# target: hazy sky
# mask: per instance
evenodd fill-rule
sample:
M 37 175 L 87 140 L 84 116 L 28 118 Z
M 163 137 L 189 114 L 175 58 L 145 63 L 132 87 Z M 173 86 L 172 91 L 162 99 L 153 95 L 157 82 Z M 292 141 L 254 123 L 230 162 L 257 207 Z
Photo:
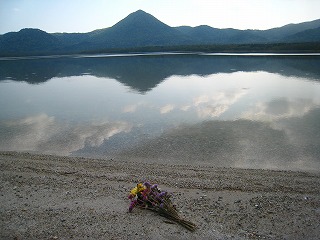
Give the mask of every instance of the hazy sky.
M 267 29 L 282 26 L 289 23 L 296 23 L 318 19 L 320 18 L 320 0 L 0 0 L 0 34 L 12 31 L 18 31 L 23 28 L 39 28 L 50 33 L 55 32 L 88 32 L 97 29 L 110 27 L 125 17 L 132 12 L 141 9 L 151 14 L 163 22 L 171 26 L 177 26 L 186 25 L 190 26 L 207 25 L 218 28 L 257 29 Z

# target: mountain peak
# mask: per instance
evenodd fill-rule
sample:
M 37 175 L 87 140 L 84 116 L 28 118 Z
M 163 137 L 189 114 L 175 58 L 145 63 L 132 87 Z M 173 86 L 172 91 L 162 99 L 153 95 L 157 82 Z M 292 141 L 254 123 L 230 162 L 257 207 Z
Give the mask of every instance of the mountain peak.
M 169 30 L 171 27 L 165 24 L 150 14 L 142 10 L 138 10 L 138 11 L 132 13 L 117 23 L 113 26 L 112 27 L 113 30 L 122 31 L 137 31 L 137 30 L 149 32 L 152 31 L 154 32 L 161 31 L 164 29 Z
M 150 17 L 155 18 L 154 16 L 140 9 L 136 11 L 129 14 L 128 17 L 130 16 L 137 17 Z
M 130 14 L 144 14 L 151 15 L 146 12 L 140 9 Z
M 204 25 L 196 27 L 171 27 L 156 18 L 150 14 L 140 9 L 132 13 L 111 27 L 83 34 L 67 34 L 63 33 L 57 34 L 51 34 L 39 29 L 26 28 L 16 32 L 11 32 L 0 36 L 0 56 L 49 54 L 95 52 L 100 52 L 109 51 L 109 49 L 119 49 L 147 47 L 158 47 L 171 46 L 180 46 L 195 45 L 195 46 L 202 45 L 250 44 L 259 43 L 298 42 L 303 43 L 308 42 L 313 42 L 320 43 L 320 19 L 309 22 L 289 25 L 274 29 L 259 31 L 242 30 L 232 29 L 219 29 Z M 247 48 L 251 51 L 251 46 Z
M 133 12 L 116 24 L 114 26 L 130 25 L 134 25 L 138 24 L 139 25 L 143 25 L 147 23 L 154 23 L 152 24 L 159 23 L 166 25 L 160 21 L 150 14 L 142 10 L 138 10 L 134 12 Z
M 174 28 L 171 27 L 162 22 L 150 14 L 143 11 L 143 10 L 139 10 L 132 13 L 105 31 L 100 34 L 100 44 L 108 44 L 108 46 L 116 45 L 121 48 L 128 47 L 158 46 L 164 46 L 172 44 L 176 45 L 179 44 L 185 44 L 187 39 L 183 34 Z

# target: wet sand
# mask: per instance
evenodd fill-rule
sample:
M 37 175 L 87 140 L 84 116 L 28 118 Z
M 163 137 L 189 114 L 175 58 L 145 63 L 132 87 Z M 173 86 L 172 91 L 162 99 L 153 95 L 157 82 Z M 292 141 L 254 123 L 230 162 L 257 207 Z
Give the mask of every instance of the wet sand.
M 139 161 L 92 159 L 76 157 L 63 157 L 13 152 L 0 152 L 1 177 L 0 216 L 0 239 L 317 239 L 320 235 L 320 173 L 226 168 L 216 168 L 205 166 L 179 165 L 150 163 Z M 138 182 L 146 180 L 158 184 L 163 189 L 171 192 L 181 216 L 197 224 L 198 228 L 195 232 L 191 232 L 176 224 L 171 224 L 164 218 L 152 212 L 136 208 L 132 213 L 128 213 L 129 200 L 126 198 L 129 192 Z

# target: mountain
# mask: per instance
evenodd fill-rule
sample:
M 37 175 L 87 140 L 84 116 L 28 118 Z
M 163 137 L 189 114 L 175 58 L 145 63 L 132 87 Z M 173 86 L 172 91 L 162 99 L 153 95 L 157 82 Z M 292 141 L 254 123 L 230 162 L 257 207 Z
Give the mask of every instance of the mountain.
M 76 33 L 58 33 L 52 34 L 56 37 L 66 46 L 65 50 L 76 52 L 79 51 L 95 51 L 106 49 L 133 48 L 151 46 L 172 46 L 192 43 L 188 36 L 184 36 L 181 32 L 165 24 L 149 14 L 141 10 L 135 12 L 130 14 L 125 18 L 110 28 L 101 29 L 82 34 Z
M 311 42 L 320 42 L 320 27 L 317 27 L 319 28 L 305 30 L 286 37 L 285 36 L 284 41 L 289 42 L 300 42 L 304 41 Z
M 94 44 L 98 44 L 100 47 L 109 48 L 123 48 L 130 47 L 153 46 L 162 46 L 175 45 L 189 43 L 189 39 L 177 30 L 161 22 L 151 15 L 141 10 L 132 13 L 122 20 L 110 28 L 98 31 L 95 35 L 91 37 L 89 41 Z
M 54 33 L 50 34 L 38 29 L 23 29 L 18 32 L 12 32 L 0 35 L 0 56 L 44 55 L 55 54 L 96 53 L 101 53 L 111 51 L 129 51 L 134 49 L 147 51 L 167 49 L 174 50 L 180 50 L 182 45 L 187 50 L 195 46 L 204 45 L 219 45 L 219 50 L 227 50 L 222 46 L 233 44 L 233 45 L 248 44 L 247 48 L 252 48 L 251 44 L 299 43 L 315 42 L 320 44 L 319 35 L 320 19 L 303 23 L 286 25 L 282 27 L 265 30 L 249 30 L 227 29 L 219 29 L 204 25 L 196 27 L 183 26 L 179 27 L 171 27 L 160 21 L 153 16 L 141 10 L 139 10 L 130 14 L 110 28 L 101 29 L 86 33 Z M 312 51 L 312 45 L 309 51 Z
M 313 21 L 295 24 L 290 24 L 280 27 L 267 30 L 261 31 L 261 35 L 270 41 L 283 41 L 290 36 L 306 30 L 319 28 L 320 26 L 320 19 Z M 308 42 L 308 39 L 301 39 L 302 42 Z
M 198 41 L 203 44 L 241 44 L 264 43 L 293 42 L 320 42 L 316 37 L 310 37 L 309 34 L 317 34 L 304 31 L 311 30 L 317 31 L 315 30 L 320 27 L 320 19 L 313 21 L 295 24 L 290 24 L 280 27 L 267 30 L 241 30 L 229 28 L 230 29 L 219 29 L 204 25 L 203 26 L 193 27 L 184 26 L 175 28 L 183 33 L 190 36 Z
M 55 51 L 62 47 L 62 43 L 53 35 L 41 30 L 37 29 L 23 29 L 18 32 L 11 32 L 0 36 L 0 55 L 7 54 L 17 53 L 22 55 L 30 53 L 40 54 L 44 51 Z
M 209 27 L 211 26 L 201 25 L 203 26 L 193 27 L 184 26 L 175 28 L 182 33 L 192 38 L 198 44 L 240 44 L 260 43 L 265 42 L 266 38 L 259 36 L 259 34 L 251 30 L 224 29 L 220 29 Z

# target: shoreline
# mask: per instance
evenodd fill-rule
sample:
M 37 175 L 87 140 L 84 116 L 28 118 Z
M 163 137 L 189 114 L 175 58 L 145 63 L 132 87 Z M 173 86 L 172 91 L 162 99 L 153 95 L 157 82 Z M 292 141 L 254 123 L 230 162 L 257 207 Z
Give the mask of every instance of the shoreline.
M 124 57 L 147 56 L 154 56 L 161 55 L 159 56 L 168 55 L 192 55 L 215 56 L 245 56 L 262 57 L 267 56 L 282 57 L 310 56 L 308 57 L 316 56 L 320 56 L 320 51 L 257 51 L 195 51 L 172 51 L 168 51 L 123 51 L 91 53 L 82 53 L 60 54 L 36 55 L 27 55 L 5 56 L 0 56 L 0 61 L 18 60 L 39 59 L 46 59 L 69 58 L 83 58 L 102 57 Z
M 272 239 L 317 239 L 320 233 L 320 173 L 253 169 L 219 168 L 200 166 L 148 163 L 136 161 L 94 159 L 79 157 L 65 157 L 50 155 L 13 152 L 0 152 L 1 178 L 1 196 L 0 239 L 142 239 L 249 239 L 253 238 Z M 159 187 L 172 193 L 174 202 L 183 217 L 197 224 L 198 229 L 192 233 L 176 224 L 168 224 L 166 219 L 152 212 L 134 208 L 133 213 L 128 213 L 129 202 L 127 196 L 136 183 L 144 181 L 159 184 Z

